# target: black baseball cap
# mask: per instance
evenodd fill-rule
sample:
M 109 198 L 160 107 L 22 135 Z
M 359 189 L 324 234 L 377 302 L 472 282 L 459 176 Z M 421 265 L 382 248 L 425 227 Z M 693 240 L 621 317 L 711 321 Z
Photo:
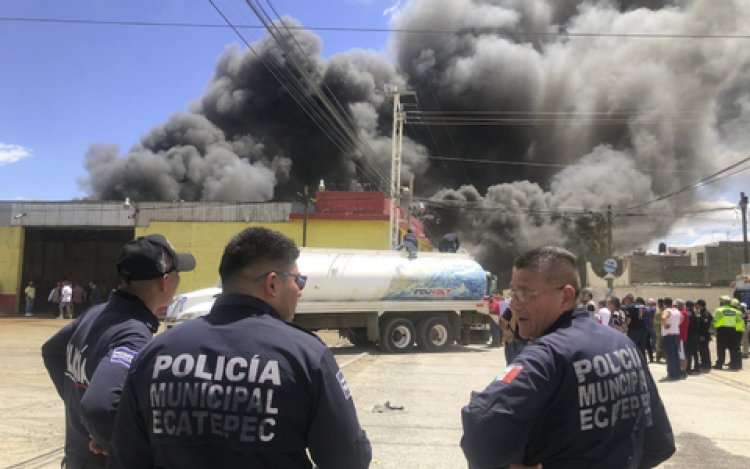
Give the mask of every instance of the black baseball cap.
M 158 234 L 139 237 L 125 244 L 121 249 L 117 262 L 118 271 L 121 277 L 128 280 L 148 280 L 160 277 L 167 273 L 175 271 L 184 272 L 193 270 L 197 264 L 193 255 L 189 253 L 176 253 L 166 238 Z

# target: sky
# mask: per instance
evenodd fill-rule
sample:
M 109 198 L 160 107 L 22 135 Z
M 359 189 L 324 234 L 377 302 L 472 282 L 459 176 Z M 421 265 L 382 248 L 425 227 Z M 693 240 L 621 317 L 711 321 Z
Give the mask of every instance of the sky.
M 233 30 L 225 27 L 174 27 L 23 21 L 19 18 L 163 23 L 224 24 L 223 20 L 208 1 L 196 0 L 127 1 L 75 0 L 54 3 L 48 0 L 0 1 L 0 63 L 3 69 L 0 79 L 0 200 L 68 200 L 88 196 L 82 183 L 89 175 L 84 165 L 91 144 L 115 144 L 124 153 L 152 129 L 185 110 L 205 93 L 218 59 L 228 46 L 240 43 Z M 274 0 L 272 4 L 280 14 L 292 15 L 307 27 L 388 28 L 403 5 L 396 0 L 327 0 L 323 3 L 305 0 Z M 676 218 L 670 234 L 641 247 L 654 251 L 662 239 L 670 245 L 683 246 L 741 239 L 742 233 L 738 209 Z M 354 49 L 366 49 L 388 54 L 388 32 L 316 31 L 323 41 L 323 58 Z M 749 193 L 747 172 L 699 192 L 701 208 L 736 208 L 741 189 Z M 216 0 L 216 4 L 236 23 L 260 24 L 242 0 Z M 258 41 L 265 33 L 258 29 L 244 32 L 249 40 Z M 628 224 L 628 219 L 615 219 L 615 224 Z

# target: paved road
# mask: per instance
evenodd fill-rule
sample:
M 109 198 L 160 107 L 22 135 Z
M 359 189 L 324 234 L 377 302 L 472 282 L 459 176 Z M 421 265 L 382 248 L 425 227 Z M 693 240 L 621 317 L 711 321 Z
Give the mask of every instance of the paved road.
M 352 347 L 332 333 L 325 333 L 321 336 L 332 348 L 345 373 L 356 402 L 359 417 L 373 444 L 373 468 L 466 468 L 458 442 L 461 436 L 460 409 L 468 400 L 470 391 L 483 388 L 504 366 L 502 350 L 480 346 L 456 347 L 439 354 L 415 353 L 403 355 L 384 355 L 374 350 Z M 63 321 L 18 318 L 0 319 L 0 409 L 0 468 L 58 468 L 63 440 L 63 408 L 43 368 L 39 353 L 40 344 L 62 325 Z M 714 372 L 678 382 L 660 384 L 660 391 L 665 402 L 677 437 L 678 453 L 662 467 L 750 468 L 750 432 L 746 431 L 750 417 L 750 361 L 746 361 L 746 369 L 738 373 Z M 652 372 L 657 379 L 665 374 L 664 365 L 652 364 Z

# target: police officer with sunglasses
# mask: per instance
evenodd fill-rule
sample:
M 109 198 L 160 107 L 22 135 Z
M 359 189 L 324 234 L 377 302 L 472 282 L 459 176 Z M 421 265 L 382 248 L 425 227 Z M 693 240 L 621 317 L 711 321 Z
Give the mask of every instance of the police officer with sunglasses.
M 329 349 L 315 335 L 290 323 L 307 278 L 300 273 L 296 261 L 300 253 L 292 240 L 280 233 L 263 228 L 250 228 L 239 233 L 226 246 L 219 268 L 223 289 L 208 315 L 173 328 L 158 337 L 138 355 L 124 388 L 111 445 L 109 467 L 124 468 L 171 467 L 187 468 L 208 467 L 310 468 L 313 462 L 318 468 L 367 468 L 371 459 L 371 445 L 359 424 L 350 390 Z

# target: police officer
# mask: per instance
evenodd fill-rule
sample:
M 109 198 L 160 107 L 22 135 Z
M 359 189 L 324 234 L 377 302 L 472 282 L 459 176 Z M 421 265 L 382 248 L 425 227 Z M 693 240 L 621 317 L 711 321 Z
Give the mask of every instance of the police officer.
M 575 256 L 562 248 L 546 247 L 526 252 L 515 261 L 511 284 L 512 295 L 511 308 L 518 317 L 521 335 L 533 339 L 506 369 L 483 391 L 473 395 L 469 404 L 462 409 L 463 436 L 460 443 L 471 468 L 497 468 L 515 464 L 546 467 L 598 467 L 605 468 L 652 467 L 669 458 L 676 451 L 671 427 L 655 384 L 642 355 L 627 336 L 589 320 L 586 312 L 574 311 L 580 284 Z
M 717 360 L 714 367 L 721 370 L 725 362 L 726 352 L 729 349 L 730 359 L 730 369 L 736 363 L 735 350 L 733 346 L 736 329 L 737 311 L 730 306 L 731 299 L 728 295 L 720 296 L 719 306 L 714 312 L 713 316 L 717 339 Z
M 701 364 L 700 366 L 701 372 L 710 372 L 711 368 L 711 362 L 709 344 L 712 338 L 711 335 L 711 328 L 713 324 L 713 317 L 710 312 L 706 309 L 706 302 L 702 299 L 696 300 L 696 312 L 698 316 L 698 322 L 699 326 L 698 330 L 699 350 Z
M 122 387 L 133 356 L 152 338 L 158 327 L 158 320 L 154 313 L 172 300 L 180 280 L 178 272 L 192 270 L 195 266 L 195 258 L 190 254 L 177 254 L 163 236 L 154 234 L 131 241 L 122 247 L 117 262 L 121 285 L 110 297 L 109 302 L 96 306 L 63 328 L 43 345 L 42 352 L 45 365 L 58 393 L 64 401 L 66 413 L 66 434 L 64 468 L 90 468 L 105 467 L 107 446 L 111 435 Z
M 207 316 L 183 324 L 160 335 L 140 352 L 134 363 L 124 388 L 111 446 L 109 467 L 131 469 L 157 467 L 188 468 L 220 467 L 311 468 L 306 449 L 319 469 L 338 468 L 356 469 L 369 467 L 371 446 L 358 421 L 350 390 L 329 349 L 314 335 L 290 323 L 306 280 L 297 267 L 298 250 L 293 241 L 280 233 L 262 228 L 250 228 L 237 234 L 225 248 L 219 269 L 223 290 Z
M 418 240 L 412 229 L 407 229 L 407 232 L 404 236 L 402 242 L 394 250 L 399 251 L 404 248 L 408 251 L 409 258 L 415 258 L 417 254 L 418 248 Z
M 730 365 L 731 370 L 742 370 L 742 358 L 741 351 L 742 337 L 745 331 L 745 321 L 744 319 L 740 301 L 736 298 L 732 298 L 730 301 L 730 307 L 736 311 L 737 318 L 735 322 L 735 333 L 732 340 L 732 347 L 735 351 L 733 359 Z
M 448 252 L 455 253 L 458 251 L 460 244 L 457 234 L 450 232 L 452 233 L 446 233 L 441 239 L 439 243 L 439 252 Z

